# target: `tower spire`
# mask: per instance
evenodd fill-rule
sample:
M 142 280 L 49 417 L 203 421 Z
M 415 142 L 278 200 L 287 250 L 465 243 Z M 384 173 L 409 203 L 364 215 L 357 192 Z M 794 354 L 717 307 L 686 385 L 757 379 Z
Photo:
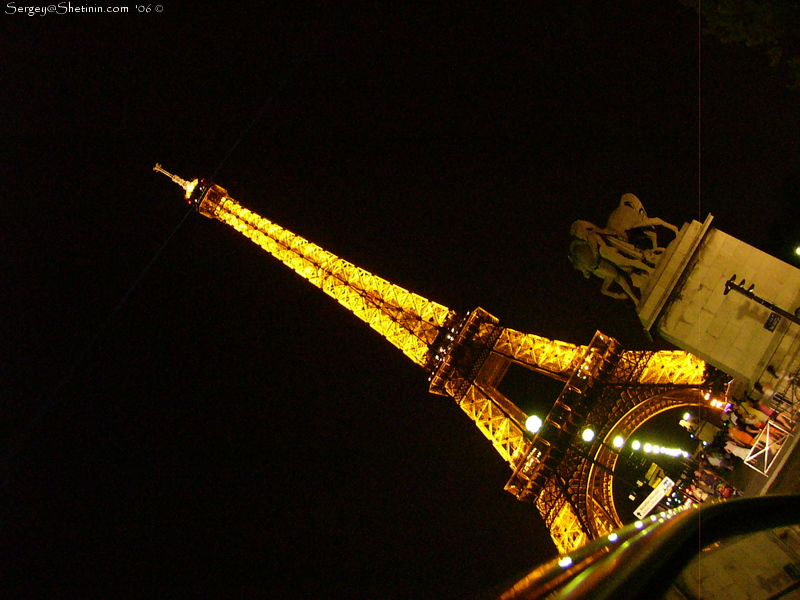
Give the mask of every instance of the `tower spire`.
M 176 175 L 172 174 L 167 171 L 157 162 L 153 169 L 153 170 L 164 174 L 180 186 L 185 190 L 185 196 L 188 200 L 198 183 L 197 178 L 190 182 L 183 179 Z
M 298 274 L 332 297 L 388 340 L 414 362 L 422 366 L 428 362 L 429 348 L 438 337 L 441 329 L 456 313 L 446 307 L 389 282 L 347 261 L 243 207 L 230 197 L 225 189 L 206 180 L 188 182 L 167 172 L 158 163 L 154 170 L 164 173 L 186 190 L 189 203 L 194 205 L 202 215 L 222 221 L 253 241 Z

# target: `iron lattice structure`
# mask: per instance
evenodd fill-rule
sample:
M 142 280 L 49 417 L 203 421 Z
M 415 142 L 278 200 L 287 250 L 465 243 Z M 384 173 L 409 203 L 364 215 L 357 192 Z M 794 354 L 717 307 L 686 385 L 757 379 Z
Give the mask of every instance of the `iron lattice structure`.
M 505 488 L 519 499 L 535 503 L 562 554 L 621 525 L 613 500 L 612 475 L 618 454 L 609 451 L 608 440 L 617 435 L 628 436 L 649 417 L 674 406 L 698 404 L 706 364 L 692 355 L 681 351 L 640 352 L 623 350 L 615 340 L 598 332 L 588 346 L 581 346 L 501 327 L 497 319 L 481 308 L 462 314 L 380 278 L 237 204 L 226 190 L 206 180 L 185 181 L 156 165 L 155 170 L 163 172 L 186 190 L 186 199 L 203 215 L 226 223 L 344 306 L 428 372 L 431 393 L 452 397 L 509 465 L 513 473 Z M 526 414 L 497 389 L 512 363 L 566 383 L 539 433 L 534 435 L 525 429 Z M 587 422 L 600 430 L 592 447 L 579 449 L 574 438 Z

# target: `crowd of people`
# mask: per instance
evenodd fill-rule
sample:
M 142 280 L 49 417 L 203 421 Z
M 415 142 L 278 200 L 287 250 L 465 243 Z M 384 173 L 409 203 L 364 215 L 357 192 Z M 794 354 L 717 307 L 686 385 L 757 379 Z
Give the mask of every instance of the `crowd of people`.
M 685 489 L 686 493 L 698 501 L 703 501 L 712 498 L 725 498 L 740 495 L 741 491 L 729 483 L 727 475 L 734 470 L 737 461 L 744 461 L 758 453 L 776 454 L 796 424 L 790 412 L 775 409 L 785 401 L 784 393 L 795 386 L 800 387 L 800 382 L 797 378 L 778 371 L 770 366 L 767 370 L 776 380 L 771 384 L 756 384 L 752 396 L 745 383 L 735 380 L 728 382 L 725 397 L 726 403 L 722 412 L 709 419 L 717 429 L 711 440 L 703 442 L 702 448 L 696 457 L 697 463 Z M 694 426 L 696 431 L 697 424 L 688 423 Z

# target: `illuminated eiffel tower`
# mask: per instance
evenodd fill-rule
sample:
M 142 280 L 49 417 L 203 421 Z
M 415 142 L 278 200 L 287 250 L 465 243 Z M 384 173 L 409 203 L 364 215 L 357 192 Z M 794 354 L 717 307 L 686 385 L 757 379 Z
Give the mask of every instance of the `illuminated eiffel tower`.
M 625 351 L 616 340 L 598 332 L 586 347 L 554 340 L 500 326 L 496 318 L 480 307 L 462 314 L 391 283 L 356 266 L 239 205 L 224 189 L 208 180 L 185 181 L 156 165 L 154 170 L 162 172 L 184 188 L 187 201 L 201 214 L 228 224 L 343 305 L 426 371 L 431 393 L 452 397 L 510 466 L 512 473 L 505 489 L 519 499 L 535 503 L 560 553 L 566 553 L 622 525 L 615 506 L 612 490 L 613 471 L 619 456 L 608 441 L 620 436 L 626 440 L 643 422 L 662 411 L 681 406 L 699 406 L 706 363 L 683 351 Z M 526 430 L 527 415 L 497 389 L 512 363 L 566 383 L 537 434 Z M 588 423 L 598 432 L 592 443 L 579 445 L 575 438 Z

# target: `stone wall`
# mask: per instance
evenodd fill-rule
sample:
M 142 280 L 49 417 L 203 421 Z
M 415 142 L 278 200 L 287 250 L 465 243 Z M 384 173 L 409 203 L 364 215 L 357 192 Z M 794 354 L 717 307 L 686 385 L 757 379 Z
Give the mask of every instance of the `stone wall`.
M 696 221 L 684 225 L 679 235 L 669 246 L 642 295 L 638 308 L 640 318 L 648 331 L 653 325 L 660 336 L 751 386 L 762 378 L 768 383 L 771 376 L 764 372 L 770 363 L 775 369 L 795 373 L 800 369 L 800 326 L 783 317 L 767 326 L 773 311 L 734 291 L 725 294 L 725 283 L 735 275 L 737 281 L 746 280 L 746 286 L 755 285 L 754 294 L 789 312 L 800 306 L 800 270 L 721 231 L 710 227 L 710 216 L 703 225 Z

